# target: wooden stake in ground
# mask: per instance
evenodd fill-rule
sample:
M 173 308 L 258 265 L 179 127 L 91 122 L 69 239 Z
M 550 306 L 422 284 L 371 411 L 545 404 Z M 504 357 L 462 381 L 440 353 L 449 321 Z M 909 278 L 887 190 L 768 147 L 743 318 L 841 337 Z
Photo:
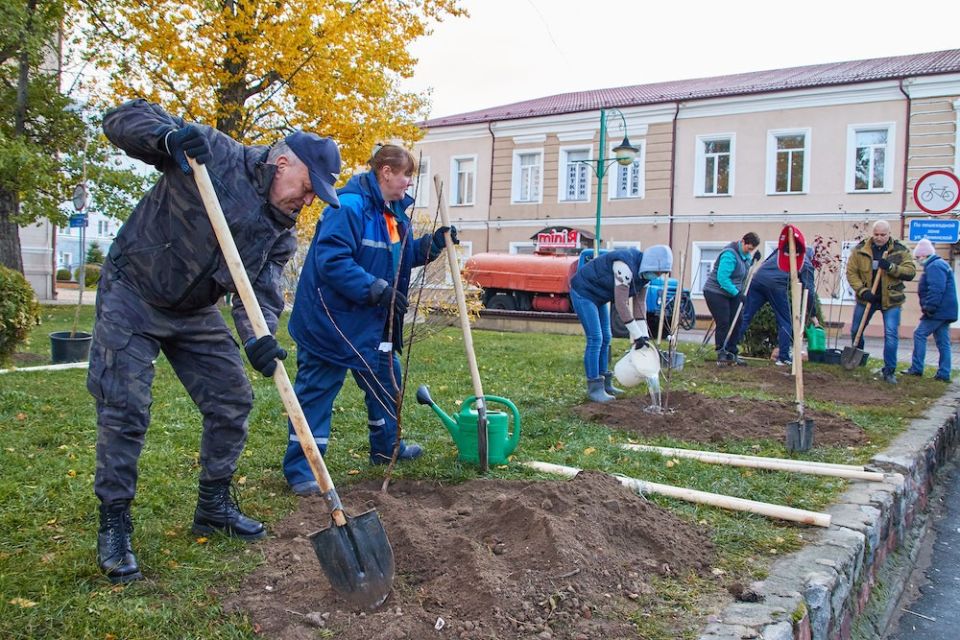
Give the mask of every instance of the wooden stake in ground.
M 460 271 L 455 249 L 449 232 L 445 233 L 446 253 L 457 302 L 466 353 L 476 400 L 476 406 L 478 414 L 477 426 L 478 432 L 478 457 L 481 473 L 486 474 L 488 470 L 488 437 L 487 428 L 488 424 L 485 398 L 482 387 L 472 339 L 472 332 L 466 305 Z M 434 180 L 442 226 L 449 227 L 450 225 L 444 199 L 443 181 L 440 175 L 436 173 Z

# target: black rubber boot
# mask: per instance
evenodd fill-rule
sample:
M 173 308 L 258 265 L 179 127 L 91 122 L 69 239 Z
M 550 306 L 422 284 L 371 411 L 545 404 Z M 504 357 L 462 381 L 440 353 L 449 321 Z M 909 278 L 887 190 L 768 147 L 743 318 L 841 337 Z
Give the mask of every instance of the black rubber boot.
M 98 531 L 97 554 L 99 567 L 113 584 L 126 583 L 142 579 L 143 577 L 132 549 L 131 538 L 133 528 L 128 502 L 117 505 L 100 505 L 100 526 Z
M 613 372 L 607 371 L 602 374 L 604 381 L 604 391 L 611 396 L 615 396 L 623 394 L 625 392 L 623 390 L 614 386 L 612 381 L 613 377 Z
M 215 481 L 200 481 L 198 503 L 196 508 L 192 531 L 196 534 L 207 535 L 218 532 L 247 541 L 259 540 L 266 536 L 266 529 L 262 523 L 246 516 L 240 510 L 231 492 L 231 478 Z

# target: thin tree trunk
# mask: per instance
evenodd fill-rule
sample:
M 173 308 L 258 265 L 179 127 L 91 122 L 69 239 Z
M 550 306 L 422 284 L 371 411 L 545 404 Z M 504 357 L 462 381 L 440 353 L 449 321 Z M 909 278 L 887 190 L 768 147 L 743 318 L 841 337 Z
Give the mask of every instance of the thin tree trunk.
M 4 266 L 17 271 L 22 274 L 23 268 L 19 230 L 19 226 L 12 220 L 18 211 L 18 200 L 16 194 L 0 187 L 0 263 Z

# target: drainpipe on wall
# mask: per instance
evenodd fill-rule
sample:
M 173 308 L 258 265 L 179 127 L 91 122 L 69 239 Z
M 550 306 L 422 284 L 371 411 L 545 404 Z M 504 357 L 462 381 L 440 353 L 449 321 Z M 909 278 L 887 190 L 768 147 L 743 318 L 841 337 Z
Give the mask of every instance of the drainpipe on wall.
M 486 224 L 486 245 L 485 250 L 489 252 L 490 250 L 490 226 L 491 222 L 490 217 L 490 209 L 492 205 L 493 177 L 494 169 L 494 155 L 495 137 L 492 131 L 492 121 L 488 121 L 488 132 L 490 133 L 491 141 L 490 166 L 488 196 L 488 210 Z
M 679 100 L 676 104 L 675 112 L 672 123 L 671 157 L 670 168 L 670 185 L 668 235 L 668 244 L 673 250 L 674 216 L 675 182 L 675 170 L 677 143 L 676 139 L 677 129 L 677 121 L 680 105 Z
M 904 182 L 902 192 L 900 217 L 901 219 L 900 240 L 904 239 L 906 223 L 905 213 L 907 204 L 908 192 L 907 184 L 908 180 L 909 156 L 910 134 L 910 121 L 912 105 L 912 101 L 910 96 L 904 89 L 904 79 L 900 78 L 898 85 L 900 92 L 906 97 L 906 111 L 904 145 L 904 155 L 903 170 Z

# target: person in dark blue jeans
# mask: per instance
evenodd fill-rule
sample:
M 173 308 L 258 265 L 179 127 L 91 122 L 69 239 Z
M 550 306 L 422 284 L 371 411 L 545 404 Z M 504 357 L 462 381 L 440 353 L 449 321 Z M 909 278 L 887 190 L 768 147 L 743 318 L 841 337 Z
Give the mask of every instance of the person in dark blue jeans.
M 778 366 L 791 365 L 793 335 L 791 309 L 789 296 L 790 286 L 790 274 L 778 268 L 779 250 L 775 250 L 761 264 L 753 278 L 744 306 L 742 320 L 727 346 L 728 351 L 735 353 L 754 317 L 765 304 L 769 303 L 775 315 L 777 330 L 778 354 L 776 362 Z M 815 309 L 814 272 L 812 262 L 813 249 L 807 249 L 799 275 L 808 297 L 808 313 L 813 322 L 817 324 Z
M 922 239 L 915 248 L 913 254 L 917 262 L 924 267 L 919 284 L 918 295 L 923 315 L 914 333 L 914 342 L 911 367 L 903 374 L 920 377 L 923 372 L 927 338 L 933 334 L 939 353 L 939 361 L 935 379 L 946 382 L 951 380 L 951 360 L 950 325 L 958 319 L 958 302 L 954 274 L 949 265 L 940 257 L 935 254 L 935 250 L 930 240 Z
M 659 274 L 671 272 L 673 259 L 672 250 L 667 245 L 654 245 L 645 251 L 626 249 L 611 251 L 589 261 L 577 270 L 570 280 L 570 295 L 573 306 L 584 329 L 586 340 L 583 362 L 587 380 L 588 399 L 595 402 L 609 402 L 621 391 L 612 385 L 612 373 L 608 371 L 611 336 L 609 303 L 613 301 L 635 347 L 643 348 L 650 336 L 646 321 L 646 285 Z M 632 297 L 632 307 L 628 303 Z

